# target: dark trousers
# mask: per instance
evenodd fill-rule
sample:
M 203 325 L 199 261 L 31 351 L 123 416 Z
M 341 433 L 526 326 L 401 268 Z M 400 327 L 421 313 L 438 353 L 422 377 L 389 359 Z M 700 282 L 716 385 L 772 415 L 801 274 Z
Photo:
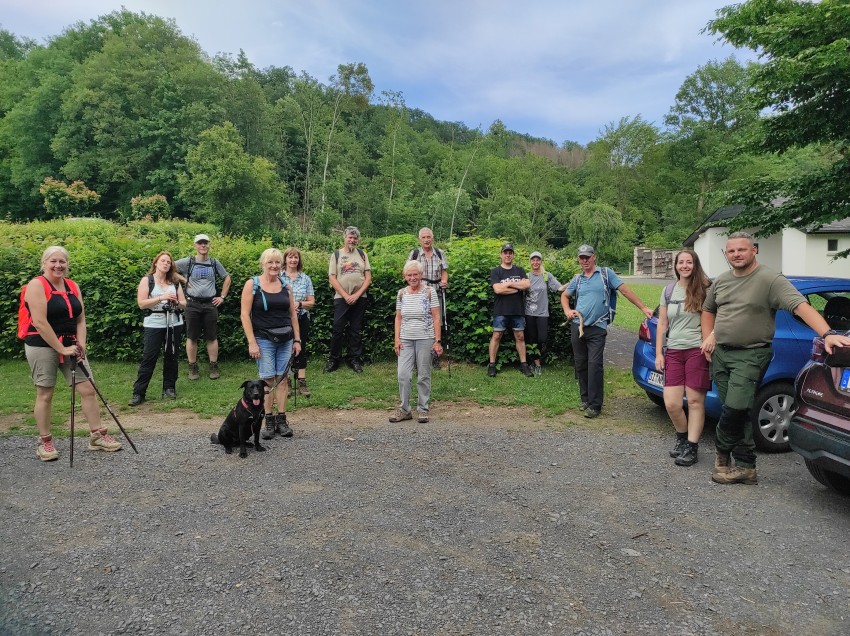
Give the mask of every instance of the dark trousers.
M 178 375 L 178 352 L 180 347 L 182 331 L 182 325 L 166 328 L 144 328 L 144 347 L 136 381 L 133 389 L 133 393 L 144 397 L 156 366 L 159 355 L 164 345 L 163 378 L 163 392 L 167 389 L 175 389 Z
M 526 326 L 525 331 L 525 338 L 526 346 L 537 345 L 538 349 L 538 354 L 529 353 L 529 358 L 536 361 L 539 360 L 542 365 L 546 362 L 546 346 L 548 338 L 548 317 L 535 316 L 525 315 Z
M 601 327 L 585 326 L 583 339 L 579 337 L 579 326 L 573 322 L 571 326 L 571 341 L 574 358 L 576 376 L 579 382 L 581 401 L 587 403 L 590 409 L 601 410 L 604 397 L 604 370 L 603 365 L 604 349 L 607 336 L 607 330 Z
M 343 299 L 334 299 L 334 315 L 330 348 L 330 359 L 339 360 L 342 354 L 343 341 L 345 328 L 348 324 L 349 337 L 348 360 L 360 360 L 362 355 L 362 336 L 361 331 L 367 303 L 366 297 L 362 296 L 351 306 Z
M 310 332 L 311 320 L 308 313 L 302 311 L 298 317 L 299 329 L 301 344 L 300 354 L 293 359 L 292 368 L 296 370 L 306 369 L 308 355 L 307 348 Z

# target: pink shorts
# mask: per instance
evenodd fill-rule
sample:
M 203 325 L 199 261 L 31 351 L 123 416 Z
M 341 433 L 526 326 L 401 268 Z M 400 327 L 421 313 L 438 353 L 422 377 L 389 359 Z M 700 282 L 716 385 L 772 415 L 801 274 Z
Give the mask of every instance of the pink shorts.
M 665 356 L 665 386 L 683 386 L 706 393 L 711 387 L 711 381 L 709 371 L 709 364 L 704 355 L 698 347 L 693 349 L 677 350 L 667 349 Z

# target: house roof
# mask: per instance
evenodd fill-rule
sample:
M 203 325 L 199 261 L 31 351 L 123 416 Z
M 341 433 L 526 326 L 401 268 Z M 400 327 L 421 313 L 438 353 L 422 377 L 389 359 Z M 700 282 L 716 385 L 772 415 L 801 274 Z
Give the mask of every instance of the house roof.
M 738 216 L 744 209 L 743 205 L 737 204 L 719 208 L 706 218 L 694 232 L 683 241 L 684 247 L 692 247 L 701 234 L 707 229 L 713 227 L 721 227 L 727 225 L 724 221 Z M 803 233 L 810 234 L 845 233 L 850 233 L 850 217 L 841 220 L 837 220 L 822 226 L 810 226 L 807 228 L 800 228 Z M 772 201 L 773 205 L 780 205 L 785 199 Z

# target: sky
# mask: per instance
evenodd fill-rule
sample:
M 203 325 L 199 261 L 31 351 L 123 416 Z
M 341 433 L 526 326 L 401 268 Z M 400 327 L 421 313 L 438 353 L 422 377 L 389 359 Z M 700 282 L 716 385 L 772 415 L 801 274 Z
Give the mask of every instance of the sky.
M 375 86 L 375 98 L 383 91 L 401 92 L 408 107 L 421 109 L 439 120 L 455 121 L 485 131 L 498 119 L 512 130 L 561 143 L 569 140 L 585 144 L 599 137 L 606 125 L 637 115 L 663 129 L 663 120 L 685 78 L 707 62 L 734 56 L 741 61 L 755 59 L 751 51 L 739 51 L 700 31 L 729 0 L 358 0 L 241 0 L 232 3 L 215 0 L 73 0 L 0 0 L 0 27 L 18 35 L 44 42 L 78 21 L 87 22 L 121 8 L 174 19 L 183 34 L 195 39 L 208 54 L 244 52 L 257 68 L 288 66 L 326 83 L 340 64 L 364 62 Z

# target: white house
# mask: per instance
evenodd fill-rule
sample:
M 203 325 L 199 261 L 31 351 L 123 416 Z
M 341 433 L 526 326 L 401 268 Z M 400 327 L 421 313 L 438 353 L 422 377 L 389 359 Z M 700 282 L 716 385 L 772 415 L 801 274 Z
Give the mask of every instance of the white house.
M 756 237 L 759 262 L 786 275 L 829 276 L 850 277 L 850 258 L 834 259 L 835 254 L 850 248 L 850 218 L 836 221 L 815 230 L 787 228 L 769 237 Z M 724 256 L 724 248 L 729 231 L 726 221 L 735 217 L 743 210 L 743 206 L 735 205 L 718 209 L 702 223 L 700 227 L 684 241 L 684 245 L 693 249 L 698 255 L 704 270 L 712 278 L 729 269 Z M 755 235 L 759 228 L 748 228 L 745 230 Z

